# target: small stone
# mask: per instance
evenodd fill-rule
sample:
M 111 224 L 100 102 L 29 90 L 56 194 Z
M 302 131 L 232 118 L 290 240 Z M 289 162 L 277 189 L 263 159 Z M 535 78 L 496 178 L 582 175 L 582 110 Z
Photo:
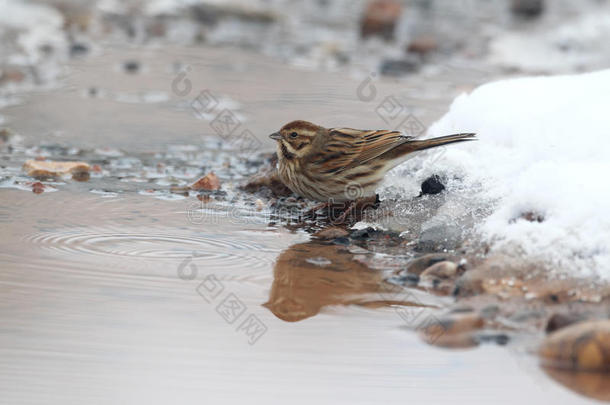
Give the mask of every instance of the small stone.
M 323 229 L 313 234 L 314 237 L 324 240 L 336 239 L 337 238 L 349 236 L 349 232 L 345 229 L 340 227 L 332 226 Z
M 399 77 L 410 73 L 416 72 L 419 68 L 421 63 L 418 59 L 406 57 L 402 59 L 387 59 L 383 61 L 380 66 L 380 73 L 385 76 Z
M 7 143 L 9 140 L 14 134 L 10 129 L 6 128 L 0 128 L 0 143 Z
M 210 195 L 204 194 L 198 194 L 197 197 L 198 200 L 204 203 L 208 203 L 212 201 L 213 201 L 213 199 Z
M 610 371 L 610 356 L 605 354 L 610 352 L 610 320 L 596 320 L 577 323 L 563 328 L 549 334 L 540 347 L 539 354 L 544 365 L 551 367 L 567 369 L 578 371 L 605 372 Z
M 361 26 L 360 33 L 362 38 L 373 36 L 379 36 L 386 40 L 392 40 L 394 36 L 395 27 L 402 13 L 402 7 L 400 2 L 395 0 L 373 0 L 369 2 L 361 20 Z
M 511 5 L 511 12 L 515 15 L 524 18 L 529 18 L 531 19 L 539 17 L 544 11 L 545 5 L 543 0 L 512 0 Z
M 28 176 L 38 178 L 46 178 L 62 176 L 62 175 L 89 172 L 90 168 L 88 164 L 84 162 L 66 162 L 46 161 L 28 160 L 24 163 L 23 168 L 27 173 Z
M 585 397 L 592 398 L 604 402 L 610 402 L 610 373 L 578 372 L 580 371 L 565 370 L 549 367 L 542 367 L 545 373 L 557 382 L 579 394 Z
M 423 55 L 430 53 L 438 48 L 438 43 L 435 37 L 430 35 L 422 35 L 413 39 L 408 46 L 407 49 L 408 52 Z
M 333 244 L 337 245 L 348 246 L 350 245 L 350 240 L 346 237 L 338 237 L 334 239 L 333 240 Z
M 449 279 L 455 277 L 457 273 L 458 268 L 458 264 L 448 261 L 442 261 L 431 266 L 421 273 L 421 279 Z
M 456 314 L 438 319 L 431 317 L 433 321 L 429 321 L 420 331 L 422 338 L 428 343 L 437 346 L 451 348 L 464 348 L 477 346 L 479 342 L 475 332 L 484 327 L 484 319 L 475 314 L 468 313 Z
M 585 316 L 582 314 L 566 314 L 556 313 L 551 316 L 547 322 L 545 330 L 548 334 L 573 324 L 579 322 L 586 320 Z
M 371 227 L 367 227 L 367 228 L 355 230 L 350 234 L 350 238 L 354 240 L 365 240 L 372 239 L 370 238 L 379 232 L 379 231 Z
M 510 341 L 510 337 L 506 334 L 502 333 L 487 333 L 483 334 L 478 334 L 476 337 L 479 343 L 493 343 L 497 344 L 501 346 L 505 346 Z
M 79 43 L 75 43 L 71 45 L 70 50 L 70 56 L 75 57 L 82 56 L 88 53 L 89 49 L 85 44 Z
M 132 61 L 134 60 L 130 61 L 126 61 L 123 66 L 125 71 L 130 74 L 134 74 L 138 72 L 140 68 L 140 63 L 137 61 Z
M 44 192 L 45 185 L 40 182 L 36 182 L 32 184 L 32 189 L 33 193 L 38 194 L 40 194 Z
M 437 175 L 432 175 L 422 182 L 421 187 L 421 195 L 429 194 L 432 195 L 438 194 L 444 190 L 445 190 L 445 187 L 441 180 L 441 178 Z
M 170 187 L 170 193 L 175 194 L 186 196 L 188 197 L 190 188 L 187 186 L 174 186 Z
M 72 179 L 76 181 L 83 182 L 88 181 L 90 178 L 90 173 L 87 171 L 76 171 L 72 173 Z
M 0 71 L 0 84 L 6 83 L 8 82 L 19 83 L 24 81 L 26 76 L 24 72 L 19 69 L 15 68 L 6 68 L 1 70 Z
M 258 199 L 255 202 L 255 206 L 257 211 L 262 211 L 265 207 L 265 205 L 262 200 Z
M 220 187 L 220 179 L 216 176 L 214 172 L 210 172 L 203 177 L 199 179 L 189 187 L 193 190 L 218 190 Z

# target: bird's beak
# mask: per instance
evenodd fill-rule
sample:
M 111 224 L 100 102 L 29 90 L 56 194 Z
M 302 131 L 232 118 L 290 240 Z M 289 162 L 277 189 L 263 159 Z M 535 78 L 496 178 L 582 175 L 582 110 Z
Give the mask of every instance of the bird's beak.
M 272 139 L 277 141 L 281 139 L 281 137 L 280 133 L 276 132 L 271 134 L 268 136 Z

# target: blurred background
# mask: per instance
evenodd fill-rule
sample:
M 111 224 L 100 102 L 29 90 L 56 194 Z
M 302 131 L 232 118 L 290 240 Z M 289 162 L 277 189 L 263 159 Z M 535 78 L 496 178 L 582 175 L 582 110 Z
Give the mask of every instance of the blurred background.
M 304 1 L 274 0 L 166 0 L 32 1 L 0 0 L 0 108 L 20 104 L 15 94 L 63 86 L 62 91 L 36 97 L 25 111 L 19 108 L 0 111 L 0 122 L 10 119 L 18 131 L 47 139 L 53 130 L 84 144 L 95 144 L 104 126 L 108 130 L 103 139 L 137 147 L 144 131 L 152 148 L 170 138 L 178 142 L 194 142 L 205 131 L 190 112 L 190 103 L 203 89 L 215 92 L 257 136 L 298 117 L 331 126 L 341 125 L 379 127 L 385 123 L 373 112 L 379 100 L 367 106 L 360 85 L 369 78 L 377 83 L 380 100 L 391 92 L 426 126 L 438 118 L 456 95 L 495 78 L 527 74 L 546 74 L 588 71 L 606 67 L 610 60 L 610 8 L 607 1 L 481 0 L 326 0 Z M 44 124 L 24 118 L 33 114 L 50 118 Z M 122 114 L 117 115 L 111 101 L 120 103 Z M 259 138 L 268 148 L 272 145 L 263 137 Z M 129 130 L 132 136 L 116 135 Z

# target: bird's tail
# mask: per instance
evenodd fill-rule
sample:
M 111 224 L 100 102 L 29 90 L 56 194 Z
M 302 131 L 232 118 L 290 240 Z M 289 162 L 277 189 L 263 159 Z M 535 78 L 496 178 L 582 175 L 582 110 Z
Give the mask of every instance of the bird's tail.
M 456 134 L 445 136 L 422 140 L 415 140 L 407 142 L 404 146 L 410 150 L 411 152 L 424 150 L 453 143 L 476 140 L 476 133 L 459 133 L 461 134 Z

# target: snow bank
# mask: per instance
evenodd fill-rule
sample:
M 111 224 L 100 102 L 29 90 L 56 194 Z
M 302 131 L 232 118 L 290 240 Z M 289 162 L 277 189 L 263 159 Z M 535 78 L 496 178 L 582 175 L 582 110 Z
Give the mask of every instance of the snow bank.
M 461 174 L 470 191 L 477 194 L 482 204 L 493 201 L 494 211 L 480 226 L 480 233 L 493 244 L 493 248 L 545 260 L 564 270 L 578 270 L 585 274 L 597 274 L 610 280 L 610 111 L 610 70 L 580 75 L 526 78 L 495 82 L 481 86 L 468 95 L 462 95 L 453 102 L 448 113 L 430 128 L 428 136 L 438 136 L 458 132 L 472 131 L 478 133 L 479 141 L 446 148 L 442 159 L 435 161 L 433 170 Z M 545 219 L 540 222 L 523 219 L 526 212 Z M 424 161 L 419 178 L 432 170 Z

